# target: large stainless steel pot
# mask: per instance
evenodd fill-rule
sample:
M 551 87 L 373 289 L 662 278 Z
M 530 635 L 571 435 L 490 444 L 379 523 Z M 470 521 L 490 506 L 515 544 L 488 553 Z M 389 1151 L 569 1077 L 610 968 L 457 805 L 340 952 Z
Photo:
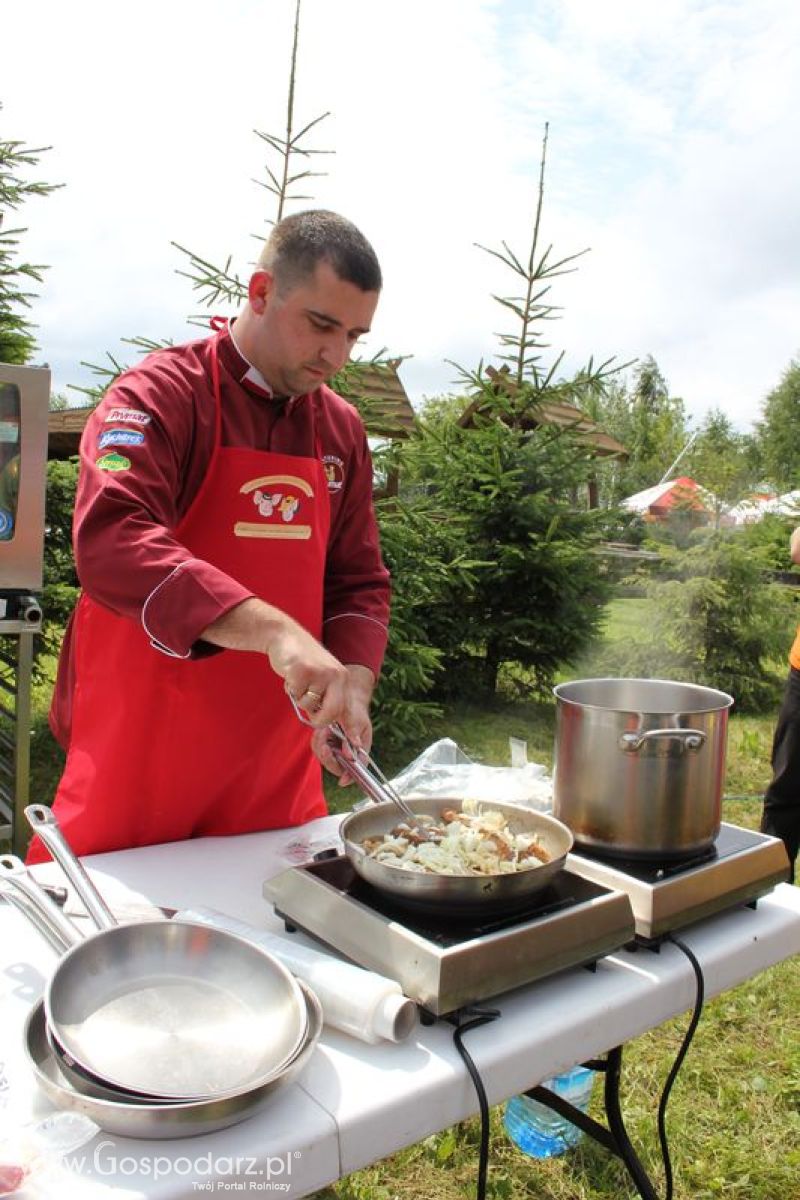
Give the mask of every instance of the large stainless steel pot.
M 415 872 L 374 861 L 363 848 L 364 839 L 388 833 L 402 819 L 393 803 L 374 804 L 348 815 L 339 829 L 346 853 L 356 872 L 367 882 L 403 906 L 464 916 L 522 907 L 534 893 L 545 887 L 562 868 L 573 841 L 569 828 L 553 817 L 515 805 L 492 802 L 486 808 L 503 813 L 512 831 L 536 834 L 551 860 L 511 874 L 460 876 Z M 460 800 L 427 798 L 406 801 L 416 815 L 430 814 L 437 821 L 445 809 L 460 808 Z
M 600 678 L 559 684 L 553 691 L 557 699 L 554 777 L 554 814 L 572 830 L 578 846 L 613 856 L 673 860 L 708 848 L 720 831 L 728 713 L 733 697 L 717 690 L 692 684 L 661 680 Z

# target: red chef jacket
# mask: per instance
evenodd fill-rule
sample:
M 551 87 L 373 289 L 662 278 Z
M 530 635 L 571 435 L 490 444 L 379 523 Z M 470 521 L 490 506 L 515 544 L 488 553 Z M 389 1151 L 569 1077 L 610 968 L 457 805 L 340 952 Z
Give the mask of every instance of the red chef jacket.
M 220 337 L 157 353 L 115 385 L 87 425 L 82 442 L 83 469 L 75 516 L 76 560 L 84 588 L 80 622 L 71 622 L 61 659 L 51 723 L 70 753 L 55 805 L 71 828 L 77 853 L 89 853 L 204 833 L 242 832 L 302 821 L 323 811 L 318 767 L 280 689 L 266 685 L 257 655 L 223 652 L 197 641 L 207 624 L 250 595 L 259 595 L 294 614 L 342 660 L 379 670 L 388 616 L 388 577 L 380 558 L 371 499 L 371 473 L 363 428 L 354 410 L 326 387 L 307 397 L 279 401 L 266 394 L 264 381 L 239 355 L 228 331 Z M 225 653 L 221 671 L 179 660 Z M 290 526 L 295 514 L 279 506 L 303 508 L 304 520 Z M 257 536 L 261 546 L 255 559 L 246 540 Z M 227 780 L 235 780 L 229 806 Z M 34 843 L 31 862 L 42 856 Z M 202 763 L 216 763 L 208 776 Z
M 210 624 L 253 593 L 209 563 L 193 557 L 172 534 L 194 500 L 210 463 L 214 445 L 214 405 L 210 366 L 210 339 L 157 351 L 123 375 L 108 392 L 87 423 L 81 442 L 81 475 L 73 521 L 76 568 L 85 593 L 114 612 L 143 624 L 154 645 L 182 657 L 198 652 L 198 636 Z M 372 503 L 372 464 L 361 419 L 355 409 L 325 385 L 311 394 L 284 400 L 273 400 L 260 374 L 241 356 L 229 331 L 218 342 L 222 397 L 222 445 L 313 456 L 316 436 L 328 484 L 330 523 L 324 590 L 323 643 L 341 662 L 365 665 L 378 675 L 385 650 L 389 609 L 389 577 L 382 562 Z M 69 742 L 74 672 L 71 622 L 63 645 L 50 715 L 54 735 L 65 749 Z

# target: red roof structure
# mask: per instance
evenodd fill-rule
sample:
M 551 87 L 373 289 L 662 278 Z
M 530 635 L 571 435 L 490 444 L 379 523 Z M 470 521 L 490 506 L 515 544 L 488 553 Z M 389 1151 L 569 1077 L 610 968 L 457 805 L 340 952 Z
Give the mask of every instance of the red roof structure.
M 709 493 L 690 477 L 679 477 L 632 495 L 622 502 L 622 507 L 638 513 L 651 520 L 666 520 L 672 511 L 677 510 L 693 512 L 700 517 L 710 515 L 711 510 Z

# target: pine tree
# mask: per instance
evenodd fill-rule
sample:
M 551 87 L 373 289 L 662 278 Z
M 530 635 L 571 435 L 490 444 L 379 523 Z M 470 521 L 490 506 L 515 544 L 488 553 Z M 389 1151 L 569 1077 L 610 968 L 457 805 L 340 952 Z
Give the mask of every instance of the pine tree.
M 500 370 L 480 363 L 474 371 L 458 367 L 468 394 L 459 420 L 448 403 L 425 409 L 415 435 L 403 448 L 401 478 L 416 491 L 416 514 L 427 506 L 440 514 L 441 533 L 429 542 L 429 555 L 438 550 L 461 570 L 447 569 L 437 602 L 428 605 L 428 636 L 444 667 L 434 683 L 442 694 L 494 696 L 503 666 L 508 664 L 525 692 L 547 693 L 558 668 L 581 653 L 599 628 L 607 587 L 593 549 L 599 537 L 598 515 L 573 502 L 578 489 L 586 485 L 596 469 L 589 447 L 571 427 L 562 427 L 548 420 L 547 405 L 579 405 L 601 392 L 617 369 L 609 359 L 597 366 L 591 361 L 571 378 L 558 377 L 563 353 L 548 365 L 541 352 L 548 348 L 543 331 L 559 310 L 548 297 L 552 279 L 566 272 L 578 254 L 552 261 L 550 248 L 541 246 L 541 227 L 547 135 L 545 131 L 532 235 L 527 255 L 517 255 L 505 241 L 493 254 L 514 274 L 518 295 L 495 298 L 513 319 L 513 328 L 500 334 Z
M 285 216 L 287 205 L 296 201 L 308 201 L 311 197 L 296 190 L 298 186 L 325 173 L 311 169 L 311 161 L 317 156 L 334 152 L 308 147 L 307 136 L 330 114 L 326 111 L 298 128 L 295 117 L 301 0 L 295 0 L 294 28 L 287 96 L 286 124 L 284 133 L 269 133 L 254 131 L 277 159 L 264 164 L 266 181 L 257 181 L 275 198 L 275 216 L 265 218 L 266 224 L 271 226 Z M 330 381 L 330 386 L 358 407 L 368 432 L 383 436 L 394 431 L 394 419 L 387 415 L 380 395 L 370 395 L 362 380 L 363 368 L 368 367 L 371 380 L 380 382 L 383 376 L 391 377 L 402 359 L 400 355 L 389 356 L 382 348 L 370 361 L 355 360 L 348 363 Z M 248 272 L 234 266 L 232 254 L 221 266 L 174 241 L 173 246 L 188 259 L 187 269 L 176 272 L 189 280 L 200 301 L 207 309 L 222 303 L 236 309 L 247 299 Z M 76 388 L 96 403 L 128 366 L 106 351 L 107 364 L 85 363 L 99 379 L 94 386 Z M 139 337 L 120 339 L 143 354 L 171 343 Z M 207 331 L 209 317 L 205 314 L 195 314 L 189 321 Z M 262 235 L 253 235 L 261 244 L 267 239 Z
M 299 157 L 306 164 L 314 156 L 333 152 L 309 148 L 304 142 L 308 133 L 331 114 L 326 112 L 308 122 L 298 130 L 295 125 L 295 102 L 300 21 L 301 0 L 296 0 L 292 50 L 287 99 L 286 133 L 279 134 L 254 131 L 278 157 L 278 164 L 274 169 L 269 163 L 265 163 L 266 182 L 258 181 L 276 200 L 275 222 L 281 220 L 290 201 L 311 199 L 306 195 L 291 191 L 299 182 L 324 174 L 305 165 L 302 170 L 295 169 L 295 159 Z M 235 304 L 241 304 L 247 296 L 247 284 L 232 267 L 232 255 L 221 268 L 174 241 L 173 246 L 190 259 L 190 270 L 178 272 L 190 280 L 205 306 L 214 305 L 221 300 Z M 207 324 L 207 318 L 195 318 L 195 323 Z M 262 243 L 265 239 L 260 235 L 255 235 Z
M 31 282 L 42 282 L 43 265 L 18 260 L 21 235 L 27 232 L 25 228 L 9 226 L 8 219 L 29 197 L 47 195 L 60 185 L 26 180 L 21 173 L 25 168 L 37 165 L 41 154 L 51 147 L 27 148 L 22 141 L 0 139 L 0 361 L 19 364 L 29 361 L 36 348 L 33 325 L 26 316 L 35 294 L 28 290 Z

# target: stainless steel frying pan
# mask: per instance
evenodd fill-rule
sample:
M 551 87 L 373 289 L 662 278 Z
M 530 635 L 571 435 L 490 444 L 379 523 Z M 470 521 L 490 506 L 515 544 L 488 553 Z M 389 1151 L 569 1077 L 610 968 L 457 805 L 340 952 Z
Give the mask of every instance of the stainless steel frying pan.
M 513 832 L 535 833 L 550 860 L 510 874 L 459 876 L 416 872 L 378 862 L 362 848 L 364 839 L 386 834 L 398 824 L 398 811 L 392 803 L 376 804 L 349 814 L 342 823 L 340 831 L 346 854 L 358 875 L 379 891 L 386 893 L 396 902 L 406 907 L 465 915 L 522 908 L 536 892 L 545 887 L 562 868 L 573 842 L 571 831 L 554 817 L 515 805 L 487 802 L 486 808 L 503 814 Z M 406 801 L 416 815 L 428 814 L 438 821 L 445 809 L 460 809 L 462 801 L 453 799 L 424 799 Z
M 84 1114 L 109 1133 L 124 1137 L 150 1139 L 181 1138 L 204 1135 L 229 1127 L 255 1114 L 297 1078 L 310 1060 L 322 1033 L 323 1019 L 321 1005 L 312 991 L 301 982 L 300 987 L 306 1010 L 307 1032 L 301 1048 L 285 1070 L 273 1079 L 224 1097 L 210 1100 L 160 1103 L 135 1102 L 122 1095 L 106 1099 L 94 1097 L 77 1091 L 64 1079 L 48 1042 L 44 1003 L 40 1000 L 32 1009 L 25 1023 L 24 1042 L 27 1057 L 40 1088 L 57 1108 Z
M 234 1095 L 209 1100 L 155 1103 L 106 1088 L 96 1095 L 85 1093 L 71 1085 L 72 1076 L 65 1073 L 63 1057 L 55 1051 L 47 1024 L 43 999 L 36 1003 L 27 1017 L 24 1032 L 24 1048 L 40 1088 L 57 1107 L 89 1116 L 103 1129 L 123 1136 L 161 1139 L 202 1135 L 233 1125 L 261 1110 L 268 1101 L 297 1078 L 310 1059 L 322 1033 L 323 1013 L 319 999 L 308 986 L 298 980 L 307 1013 L 307 1030 L 305 1038 L 297 1053 L 278 1076 L 254 1088 L 245 1088 Z M 28 898 L 0 879 L 0 895 L 15 906 L 59 954 L 63 954 L 72 942 L 75 931 L 58 921 L 57 911 L 38 890 Z
M 304 1043 L 308 1011 L 297 983 L 284 966 L 253 944 L 227 932 L 185 922 L 162 920 L 116 925 L 82 868 L 74 870 L 75 861 L 49 809 L 30 805 L 25 814 L 49 850 L 57 847 L 59 860 L 75 890 L 91 909 L 94 921 L 107 927 L 71 947 L 59 962 L 44 994 L 48 1028 L 79 1071 L 113 1090 L 140 1094 L 156 1100 L 179 1101 L 218 1098 L 273 1079 Z
M 152 1103 L 107 1089 L 105 1097 L 94 1097 L 75 1089 L 63 1074 L 63 1063 L 54 1053 L 50 1044 L 43 999 L 34 1004 L 24 1024 L 24 1049 L 40 1089 L 57 1108 L 84 1114 L 106 1131 L 124 1137 L 152 1139 L 182 1138 L 203 1135 L 229 1127 L 255 1114 L 298 1077 L 313 1055 L 323 1029 L 323 1014 L 320 1002 L 311 989 L 299 980 L 307 1014 L 307 1033 L 298 1053 L 277 1077 L 253 1088 L 245 1088 L 236 1094 L 213 1100 Z M 66 950 L 69 943 L 52 919 L 53 910 L 40 907 L 39 901 L 22 903 L 11 886 L 0 886 L 0 894 L 23 913 L 59 954 Z
M 50 1000 L 63 1021 L 57 1025 L 47 1017 L 47 1030 L 74 1086 L 89 1095 L 123 1095 L 128 1102 L 173 1103 L 229 1098 L 263 1084 L 278 1076 L 303 1044 L 307 1031 L 307 1008 L 296 980 L 290 977 L 290 990 L 284 989 L 284 968 L 255 946 L 237 937 L 207 942 L 198 925 L 160 920 L 108 929 L 85 940 L 42 891 L 20 861 L 4 855 L 0 860 L 3 881 L 28 895 L 42 922 L 51 925 L 51 935 L 70 948 L 57 965 L 45 991 L 45 1011 Z M 193 1004 L 184 1015 L 168 1010 L 157 998 L 163 985 L 168 1004 L 173 986 Z M 211 1079 L 213 1091 L 180 1090 L 184 1078 L 193 1086 L 195 1081 Z M 136 996 L 155 997 L 144 1014 L 137 1010 Z M 206 1027 L 198 1023 L 202 1005 L 195 1002 L 195 992 L 205 1004 Z M 294 1005 L 295 988 L 303 1008 L 298 1020 Z M 226 1031 L 226 1023 L 236 1025 L 241 1018 L 241 1030 Z M 173 1030 L 167 1024 L 174 1013 Z M 202 987 L 208 973 L 209 987 Z

